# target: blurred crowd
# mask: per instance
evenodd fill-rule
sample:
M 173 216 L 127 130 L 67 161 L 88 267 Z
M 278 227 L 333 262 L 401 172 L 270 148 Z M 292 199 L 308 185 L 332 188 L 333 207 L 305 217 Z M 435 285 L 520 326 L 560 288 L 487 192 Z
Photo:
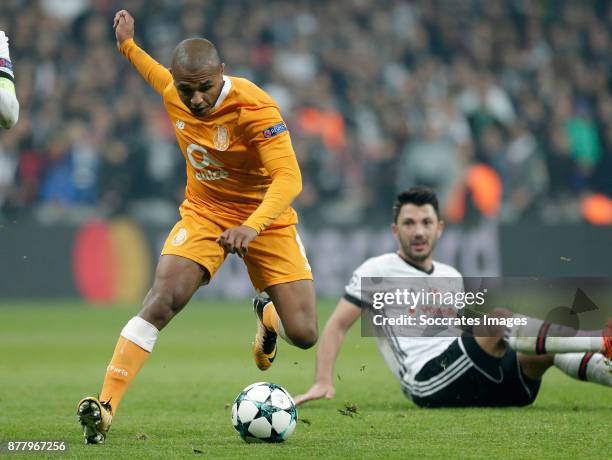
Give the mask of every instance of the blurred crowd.
M 389 222 L 391 202 L 397 191 L 419 183 L 436 187 L 450 221 L 458 222 L 475 210 L 505 222 L 536 221 L 551 223 L 579 221 L 584 218 L 584 199 L 595 196 L 612 206 L 612 8 L 606 0 L 443 0 L 227 1 L 177 0 L 1 0 L 0 28 L 8 34 L 22 116 L 14 130 L 0 132 L 0 220 L 29 215 L 46 222 L 128 214 L 141 219 L 172 222 L 184 190 L 184 162 L 159 98 L 116 50 L 112 21 L 115 11 L 125 7 L 136 19 L 136 42 L 164 65 L 169 65 L 172 49 L 181 39 L 201 35 L 217 44 L 228 75 L 248 77 L 269 92 L 282 107 L 302 169 L 304 189 L 296 204 L 306 225 L 353 226 Z

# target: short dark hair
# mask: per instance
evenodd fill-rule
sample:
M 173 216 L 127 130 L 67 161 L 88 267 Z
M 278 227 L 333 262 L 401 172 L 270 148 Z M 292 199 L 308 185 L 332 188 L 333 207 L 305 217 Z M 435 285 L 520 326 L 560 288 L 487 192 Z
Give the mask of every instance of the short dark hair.
M 440 218 L 438 200 L 435 192 L 431 188 L 423 186 L 415 186 L 397 195 L 396 199 L 393 206 L 393 210 L 394 222 L 397 222 L 398 217 L 403 206 L 407 204 L 413 204 L 417 206 L 423 206 L 427 204 L 431 205 L 435 211 L 437 217 Z

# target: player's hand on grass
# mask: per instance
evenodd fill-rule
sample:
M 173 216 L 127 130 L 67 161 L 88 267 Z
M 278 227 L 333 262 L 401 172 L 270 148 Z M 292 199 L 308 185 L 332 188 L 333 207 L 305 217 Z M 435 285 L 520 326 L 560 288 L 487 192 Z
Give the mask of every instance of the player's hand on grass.
M 115 30 L 118 49 L 124 41 L 134 37 L 134 19 L 127 10 L 120 10 L 115 14 L 113 26 Z
M 321 383 L 317 382 L 305 393 L 299 395 L 295 397 L 295 401 L 296 405 L 300 405 L 309 401 L 325 398 L 328 399 L 332 399 L 335 395 L 335 389 L 331 383 Z
M 231 228 L 226 230 L 217 238 L 216 242 L 225 249 L 228 253 L 237 254 L 243 258 L 247 253 L 249 244 L 258 234 L 256 230 L 250 227 L 243 225 Z

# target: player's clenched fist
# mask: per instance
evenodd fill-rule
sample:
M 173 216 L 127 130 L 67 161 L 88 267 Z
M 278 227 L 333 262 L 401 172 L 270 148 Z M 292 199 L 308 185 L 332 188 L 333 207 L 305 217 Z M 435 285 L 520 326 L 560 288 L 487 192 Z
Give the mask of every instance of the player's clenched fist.
M 229 253 L 237 253 L 241 258 L 245 256 L 248 250 L 248 245 L 258 234 L 256 230 L 250 227 L 243 225 L 231 228 L 224 231 L 216 241 L 220 245 Z
M 134 19 L 127 10 L 120 10 L 115 14 L 113 26 L 116 32 L 117 46 L 120 47 L 121 43 L 126 40 L 134 37 Z

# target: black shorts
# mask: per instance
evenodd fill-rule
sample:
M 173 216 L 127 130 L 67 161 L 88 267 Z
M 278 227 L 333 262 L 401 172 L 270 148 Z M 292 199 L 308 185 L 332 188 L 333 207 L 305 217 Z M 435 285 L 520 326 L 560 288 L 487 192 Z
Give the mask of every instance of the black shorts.
M 416 375 L 413 383 L 402 382 L 402 388 L 405 394 L 412 399 L 415 404 L 422 407 L 494 407 L 525 406 L 534 402 L 542 381 L 530 379 L 523 373 L 514 350 L 508 349 L 502 358 L 495 358 L 486 353 L 478 344 L 473 336 L 466 334 L 453 342 L 444 352 L 427 362 Z

